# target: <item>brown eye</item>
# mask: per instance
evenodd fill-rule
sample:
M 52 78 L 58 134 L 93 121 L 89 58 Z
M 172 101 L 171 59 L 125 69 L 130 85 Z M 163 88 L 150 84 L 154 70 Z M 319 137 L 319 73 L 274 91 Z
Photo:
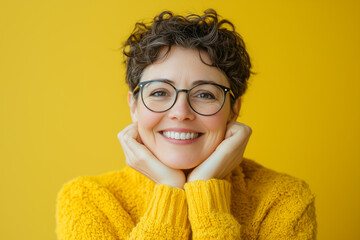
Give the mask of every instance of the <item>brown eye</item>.
M 202 92 L 196 95 L 197 98 L 210 99 L 215 99 L 215 97 L 212 93 L 208 92 Z
M 162 91 L 158 90 L 160 91 L 155 91 L 150 94 L 150 96 L 157 97 L 164 97 L 168 95 L 165 91 Z

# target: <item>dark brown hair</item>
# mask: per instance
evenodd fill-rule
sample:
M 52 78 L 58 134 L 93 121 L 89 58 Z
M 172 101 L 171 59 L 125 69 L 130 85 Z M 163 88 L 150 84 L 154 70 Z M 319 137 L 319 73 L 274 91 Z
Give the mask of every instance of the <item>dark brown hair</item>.
M 144 70 L 147 66 L 153 63 L 159 58 L 158 54 L 162 48 L 168 47 L 168 53 L 173 45 L 194 49 L 203 50 L 209 54 L 212 63 L 210 66 L 216 67 L 226 74 L 235 97 L 235 99 L 231 99 L 231 106 L 234 102 L 234 100 L 243 95 L 247 88 L 247 81 L 251 73 L 251 63 L 242 38 L 235 30 L 234 25 L 229 21 L 225 19 L 220 20 L 216 11 L 212 9 L 207 9 L 202 16 L 192 14 L 185 17 L 176 15 L 169 11 L 165 11 L 156 16 L 151 23 L 147 24 L 140 22 L 136 23 L 134 30 L 123 46 L 123 53 L 126 57 L 124 62 L 126 65 L 126 81 L 131 91 L 137 86 Z

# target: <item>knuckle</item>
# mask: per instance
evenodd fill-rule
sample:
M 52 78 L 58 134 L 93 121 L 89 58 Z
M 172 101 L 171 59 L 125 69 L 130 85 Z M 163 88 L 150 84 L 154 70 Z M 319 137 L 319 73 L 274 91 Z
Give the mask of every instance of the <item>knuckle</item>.
M 121 143 L 129 144 L 130 140 L 130 136 L 127 134 L 121 134 L 119 139 Z
M 130 134 L 132 133 L 134 127 L 132 123 L 131 125 L 130 125 L 126 127 L 117 134 L 117 136 L 119 139 L 124 138 Z
M 237 127 L 239 127 L 239 131 L 244 135 L 251 135 L 252 133 L 252 129 L 248 126 L 244 124 L 242 124 Z
M 118 139 L 121 140 L 125 138 L 127 134 L 126 134 L 125 130 L 120 131 L 117 135 Z
M 252 128 L 251 128 L 248 126 L 246 126 L 246 130 L 249 135 L 253 134 L 252 133 Z
M 124 139 L 124 135 L 119 133 L 117 136 L 117 138 L 118 138 L 120 142 Z

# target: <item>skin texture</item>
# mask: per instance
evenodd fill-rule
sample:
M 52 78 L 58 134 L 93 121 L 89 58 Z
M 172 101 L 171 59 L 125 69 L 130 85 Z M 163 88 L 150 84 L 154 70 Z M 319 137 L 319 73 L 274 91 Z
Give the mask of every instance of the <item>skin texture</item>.
M 127 164 L 155 182 L 181 188 L 186 182 L 198 180 L 207 180 L 213 178 L 223 178 L 240 163 L 251 133 L 251 128 L 241 123 L 235 122 L 241 106 L 240 98 L 235 102 L 232 113 L 230 109 L 230 95 L 228 94 L 223 108 L 217 114 L 210 116 L 203 116 L 196 113 L 189 106 L 184 92 L 180 93 L 174 106 L 168 111 L 161 113 L 155 113 L 147 109 L 143 104 L 140 98 L 136 100 L 129 91 L 128 98 L 133 123 L 120 132 L 118 136 L 126 157 Z M 204 64 L 201 59 L 208 63 L 211 63 L 207 54 L 196 49 L 187 49 L 174 46 L 167 56 L 150 65 L 144 71 L 140 81 L 160 79 L 167 79 L 172 81 L 174 86 L 179 89 L 188 89 L 195 85 L 195 81 L 202 80 L 211 81 L 229 87 L 230 85 L 225 75 L 218 69 Z M 162 130 L 185 131 L 201 132 L 201 136 L 191 143 L 183 144 L 179 141 L 170 141 L 161 134 Z M 164 53 L 166 48 L 160 54 Z

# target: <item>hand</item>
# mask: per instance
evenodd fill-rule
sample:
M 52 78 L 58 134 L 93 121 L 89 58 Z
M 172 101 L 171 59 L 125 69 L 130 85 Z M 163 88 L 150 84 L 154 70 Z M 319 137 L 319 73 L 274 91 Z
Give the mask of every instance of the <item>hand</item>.
M 244 124 L 237 122 L 233 121 L 233 122 L 228 123 L 225 138 L 218 146 L 214 152 L 202 163 L 198 166 L 188 175 L 187 182 L 198 180 L 202 180 L 206 181 L 212 178 L 222 179 L 229 173 L 237 166 L 242 162 L 245 149 L 251 135 L 252 131 L 250 127 Z
M 126 164 L 135 170 L 139 172 L 147 177 L 154 182 L 160 184 L 165 184 L 174 187 L 183 188 L 186 181 L 186 177 L 182 170 L 178 170 L 170 168 L 160 162 L 142 142 L 138 130 L 137 123 L 133 123 L 118 133 L 118 138 L 122 146 L 126 159 Z

